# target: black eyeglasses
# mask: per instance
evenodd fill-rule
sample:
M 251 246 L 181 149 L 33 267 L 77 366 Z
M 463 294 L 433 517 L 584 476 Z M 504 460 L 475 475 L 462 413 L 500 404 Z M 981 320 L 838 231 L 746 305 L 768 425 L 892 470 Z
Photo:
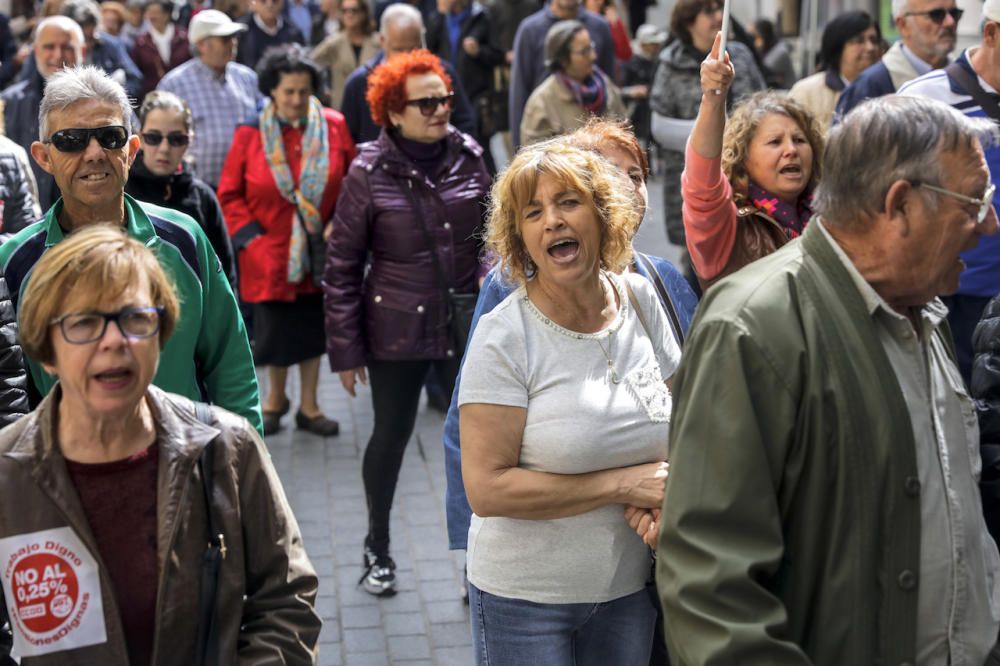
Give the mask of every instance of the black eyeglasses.
M 143 132 L 141 135 L 143 142 L 151 146 L 159 146 L 165 138 L 171 147 L 179 147 L 188 146 L 191 137 L 187 134 L 179 132 L 171 132 L 165 135 L 159 132 Z
M 956 23 L 961 19 L 964 13 L 964 9 L 956 8 L 947 9 L 941 8 L 919 12 L 907 12 L 903 16 L 926 16 L 936 24 L 942 24 L 947 16 L 951 16 Z
M 108 150 L 117 150 L 125 146 L 128 140 L 128 132 L 124 126 L 118 125 L 112 125 L 94 128 L 71 128 L 60 130 L 52 134 L 46 143 L 50 143 L 61 152 L 69 153 L 80 152 L 86 149 L 92 137 L 96 138 L 102 148 Z
M 436 112 L 439 106 L 444 105 L 449 111 L 454 108 L 455 100 L 455 96 L 453 92 L 443 96 L 433 96 L 412 100 L 408 100 L 405 105 L 418 107 L 420 112 L 423 116 L 430 117 Z
M 124 337 L 132 339 L 145 339 L 157 334 L 160 328 L 160 321 L 165 309 L 161 307 L 128 307 L 116 312 L 103 312 L 97 311 L 67 314 L 50 322 L 53 326 L 58 324 L 66 342 L 73 344 L 86 344 L 103 338 L 109 322 L 114 321 Z

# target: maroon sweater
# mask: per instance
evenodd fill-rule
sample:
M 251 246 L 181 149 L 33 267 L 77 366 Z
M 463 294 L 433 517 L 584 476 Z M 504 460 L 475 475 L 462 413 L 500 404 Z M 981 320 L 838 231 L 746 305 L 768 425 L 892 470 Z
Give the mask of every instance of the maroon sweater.
M 131 666 L 148 666 L 151 662 L 155 629 L 158 572 L 157 557 L 157 486 L 158 446 L 155 442 L 146 449 L 127 459 L 108 463 L 90 464 L 66 461 L 70 476 L 77 491 L 113 588 L 126 639 Z

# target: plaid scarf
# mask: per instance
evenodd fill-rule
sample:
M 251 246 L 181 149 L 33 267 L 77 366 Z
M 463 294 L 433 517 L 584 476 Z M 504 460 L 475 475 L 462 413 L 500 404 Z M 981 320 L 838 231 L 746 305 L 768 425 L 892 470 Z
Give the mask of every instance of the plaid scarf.
M 308 270 L 316 277 L 323 268 L 309 266 L 307 235 L 321 234 L 323 225 L 319 208 L 329 176 L 329 144 L 328 129 L 319 100 L 315 97 L 311 97 L 302 140 L 302 151 L 298 189 L 287 161 L 280 124 L 274 103 L 268 99 L 260 116 L 260 131 L 267 162 L 280 192 L 284 198 L 296 206 L 292 223 L 287 273 L 288 282 L 295 284 L 301 282 Z
M 605 81 L 600 69 L 595 64 L 593 73 L 581 83 L 567 76 L 561 72 L 556 72 L 555 75 L 571 93 L 576 101 L 590 114 L 600 116 L 604 113 L 607 102 L 607 93 Z
M 754 206 L 771 217 L 781 225 L 790 239 L 797 237 L 802 233 L 812 214 L 811 206 L 812 198 L 812 193 L 805 193 L 800 196 L 796 205 L 789 204 L 760 187 L 751 181 L 748 185 L 747 200 Z

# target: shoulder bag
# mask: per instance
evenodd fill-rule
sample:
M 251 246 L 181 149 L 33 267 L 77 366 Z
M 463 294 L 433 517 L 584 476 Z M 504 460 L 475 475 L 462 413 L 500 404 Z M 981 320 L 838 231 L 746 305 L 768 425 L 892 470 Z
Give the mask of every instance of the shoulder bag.
M 640 252 L 635 253 L 638 262 L 642 264 L 646 271 L 649 279 L 652 283 L 668 316 L 669 321 L 679 346 L 683 347 L 684 339 L 684 335 L 676 307 L 662 279 L 648 255 Z
M 452 340 L 455 346 L 456 357 L 461 357 L 464 353 L 468 339 L 478 295 L 474 293 L 457 293 L 454 288 L 450 287 L 444 273 L 437 250 L 432 240 L 423 214 L 423 210 L 413 192 L 412 180 L 407 179 L 407 187 L 402 188 L 410 203 L 423 235 L 434 266 L 442 297 L 447 309 L 447 323 Z
M 967 91 L 972 98 L 993 121 L 1000 122 L 1000 106 L 994 98 L 981 87 L 976 76 L 969 73 L 962 65 L 958 59 L 946 67 L 945 71 L 949 77 Z

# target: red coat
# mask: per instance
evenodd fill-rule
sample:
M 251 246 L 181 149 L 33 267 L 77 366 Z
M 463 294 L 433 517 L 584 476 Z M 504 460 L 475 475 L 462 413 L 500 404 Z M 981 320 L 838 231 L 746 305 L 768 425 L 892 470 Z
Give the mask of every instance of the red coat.
M 295 206 L 281 195 L 265 158 L 261 136 L 257 123 L 237 127 L 219 182 L 218 195 L 238 259 L 240 294 L 245 302 L 292 301 L 301 293 L 318 293 L 319 289 L 309 275 L 300 283 L 291 285 L 286 279 L 291 230 L 295 211 Z M 324 107 L 323 113 L 327 121 L 330 150 L 329 178 L 319 207 L 324 224 L 332 218 L 342 181 L 355 154 L 355 148 L 342 114 Z M 286 155 L 297 186 L 300 167 L 302 129 L 285 126 L 282 130 Z
M 143 75 L 143 96 L 155 90 L 160 80 L 169 71 L 192 58 L 187 32 L 182 28 L 175 26 L 174 36 L 171 41 L 171 54 L 169 63 L 164 63 L 148 31 L 141 32 L 137 37 L 130 55 Z

